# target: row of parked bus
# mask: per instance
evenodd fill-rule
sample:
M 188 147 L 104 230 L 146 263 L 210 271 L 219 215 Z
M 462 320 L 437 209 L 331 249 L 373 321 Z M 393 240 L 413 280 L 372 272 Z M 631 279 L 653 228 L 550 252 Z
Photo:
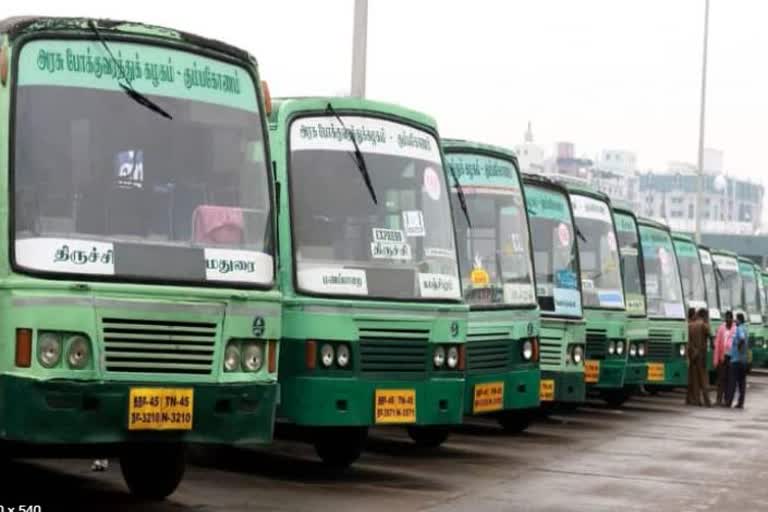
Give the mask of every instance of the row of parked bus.
M 755 264 L 726 251 L 707 249 L 586 186 L 520 173 L 515 153 L 502 147 L 441 137 L 433 118 L 402 107 L 354 98 L 270 99 L 251 55 L 225 44 L 178 31 L 131 23 L 81 19 L 17 18 L 0 22 L 0 181 L 8 193 L 0 204 L 0 222 L 10 228 L 0 240 L 0 458 L 37 455 L 118 456 L 128 488 L 141 497 L 161 498 L 174 491 L 183 476 L 185 447 L 191 443 L 238 445 L 271 442 L 276 421 L 294 424 L 329 467 L 347 467 L 361 455 L 370 426 L 403 425 L 416 443 L 437 448 L 466 415 L 488 415 L 510 431 L 522 431 L 541 408 L 583 402 L 590 392 L 619 407 L 635 390 L 686 386 L 687 307 L 707 307 L 715 327 L 725 310 L 744 310 L 750 319 L 754 364 L 765 363 L 765 276 Z

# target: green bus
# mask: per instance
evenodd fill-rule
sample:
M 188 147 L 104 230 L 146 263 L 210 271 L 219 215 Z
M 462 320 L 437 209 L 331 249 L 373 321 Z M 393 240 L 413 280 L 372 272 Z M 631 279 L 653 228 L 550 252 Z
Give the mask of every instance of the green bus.
M 613 213 L 618 235 L 619 249 L 622 261 L 622 276 L 626 301 L 627 317 L 626 333 L 629 344 L 624 386 L 626 399 L 647 381 L 647 353 L 649 336 L 645 292 L 643 256 L 638 226 L 636 217 L 630 205 L 613 203 Z M 619 394 L 617 400 L 622 398 Z
M 706 285 L 704 277 L 704 269 L 700 257 L 698 247 L 690 236 L 680 233 L 673 233 L 673 241 L 678 260 L 684 298 L 684 303 L 686 312 L 692 308 L 697 311 L 700 309 L 708 309 L 706 290 Z
M 129 490 L 145 499 L 162 499 L 174 491 L 184 474 L 186 443 L 268 443 L 272 438 L 277 395 L 277 355 L 281 324 L 281 296 L 276 287 L 273 202 L 262 91 L 255 60 L 244 51 L 191 34 L 136 23 L 66 18 L 13 18 L 0 22 L 0 134 L 0 176 L 9 195 L 0 215 L 11 232 L 1 241 L 3 348 L 0 353 L 0 456 L 118 456 Z
M 649 322 L 648 373 L 646 388 L 651 390 L 687 386 L 687 344 L 688 330 L 682 284 L 677 254 L 669 228 L 665 225 L 647 218 L 640 218 L 639 222 L 645 274 L 645 287 Z
M 324 463 L 342 469 L 357 460 L 364 447 L 370 425 L 403 425 L 418 444 L 437 447 L 448 436 L 448 426 L 461 423 L 464 407 L 465 346 L 468 309 L 462 297 L 450 200 L 436 124 L 431 117 L 397 106 L 357 98 L 307 98 L 275 100 L 270 118 L 271 144 L 279 196 L 280 281 L 283 294 L 283 342 L 280 355 L 281 398 L 277 417 L 302 428 Z
M 711 334 L 710 344 L 708 344 L 707 367 L 710 377 L 710 383 L 715 381 L 713 358 L 714 340 L 716 333 L 723 320 L 723 316 L 720 305 L 718 282 L 719 282 L 713 260 L 711 250 L 703 245 L 698 245 L 699 253 L 704 281 L 706 303 L 709 311 L 709 319 Z
M 442 145 L 452 187 L 453 212 L 464 300 L 470 307 L 466 349 L 466 383 L 464 395 L 465 414 L 494 414 L 505 430 L 518 432 L 526 429 L 539 405 L 540 392 L 540 373 L 538 361 L 539 314 L 536 297 L 528 216 L 516 155 L 504 148 L 460 140 L 442 139 Z M 551 400 L 552 388 L 541 388 L 543 398 Z
M 763 322 L 761 294 L 762 294 L 762 281 L 760 269 L 752 260 L 744 257 L 738 257 L 739 269 L 742 279 L 742 302 L 746 319 L 748 323 L 748 328 L 750 359 L 750 365 L 762 365 L 765 361 Z
M 540 346 L 540 360 L 542 388 L 547 392 L 542 394 L 542 405 L 565 404 L 572 405 L 584 402 L 586 389 L 584 373 L 585 338 L 585 324 L 582 307 L 579 256 L 577 248 L 575 223 L 567 189 L 563 186 L 544 177 L 530 174 L 524 174 L 524 188 L 533 245 L 536 291 L 541 317 Z
M 627 392 L 624 388 L 626 367 L 628 360 L 628 346 L 626 329 L 628 317 L 626 310 L 617 233 L 608 196 L 590 188 L 575 184 L 567 184 L 575 220 L 577 244 L 579 254 L 582 297 L 586 323 L 585 380 L 589 390 L 595 391 L 612 406 L 619 406 L 627 399 Z
M 760 271 L 762 286 L 762 294 L 761 298 L 763 321 L 763 327 L 764 339 L 762 345 L 763 353 L 758 357 L 762 360 L 755 364 L 755 366 L 762 367 L 768 366 L 768 340 L 768 272 L 762 270 Z

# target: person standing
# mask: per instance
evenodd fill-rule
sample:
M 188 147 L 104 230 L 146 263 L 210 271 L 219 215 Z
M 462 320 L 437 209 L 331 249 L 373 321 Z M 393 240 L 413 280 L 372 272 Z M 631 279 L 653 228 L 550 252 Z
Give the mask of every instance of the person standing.
M 716 333 L 713 354 L 713 365 L 716 370 L 717 377 L 716 405 L 724 405 L 728 390 L 728 385 L 730 370 L 730 352 L 732 340 L 736 331 L 736 327 L 734 323 L 733 313 L 729 309 L 724 316 L 724 323 L 720 325 Z
M 732 341 L 730 353 L 731 357 L 730 364 L 730 373 L 727 398 L 726 403 L 729 408 L 732 405 L 737 387 L 739 391 L 739 398 L 736 407 L 743 408 L 745 399 L 746 389 L 746 376 L 748 357 L 748 335 L 745 323 L 745 316 L 740 312 L 737 316 L 737 325 L 735 334 Z
M 707 319 L 707 311 L 701 308 L 695 315 L 694 320 L 689 322 L 688 362 L 689 362 L 688 375 L 688 394 L 686 402 L 690 405 L 694 405 L 710 407 L 712 406 L 707 388 L 706 365 L 706 360 L 707 346 L 710 328 Z

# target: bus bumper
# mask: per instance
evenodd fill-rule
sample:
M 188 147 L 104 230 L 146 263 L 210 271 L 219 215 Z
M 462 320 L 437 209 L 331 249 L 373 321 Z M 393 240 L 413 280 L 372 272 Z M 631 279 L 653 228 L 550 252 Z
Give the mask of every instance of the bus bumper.
M 460 376 L 449 378 L 445 377 L 422 380 L 399 380 L 303 376 L 297 377 L 281 378 L 281 403 L 278 409 L 278 416 L 298 425 L 305 426 L 373 426 L 375 422 L 375 398 L 376 390 L 410 390 L 415 391 L 416 421 L 409 424 L 424 425 L 452 425 L 461 423 L 463 415 L 464 378 Z
M 553 380 L 555 389 L 554 398 L 554 403 L 584 403 L 586 395 L 586 387 L 583 371 L 572 371 L 568 372 L 562 371 L 542 370 L 542 380 Z
M 625 387 L 628 386 L 639 386 L 645 383 L 647 379 L 647 364 L 644 362 L 633 362 L 627 364 L 625 373 L 624 382 Z
M 623 388 L 624 384 L 626 365 L 627 367 L 626 361 L 620 360 L 615 361 L 611 360 L 601 361 L 599 378 L 597 383 L 588 385 L 590 389 L 594 389 L 601 390 Z
M 468 415 L 475 414 L 474 405 L 475 390 L 484 384 L 503 383 L 504 394 L 502 408 L 492 412 L 497 412 L 501 410 L 508 410 L 531 409 L 539 407 L 539 389 L 541 373 L 538 368 L 527 368 L 506 372 L 478 375 L 467 375 L 464 402 L 464 413 Z M 478 410 L 478 414 L 483 412 Z
M 269 443 L 272 439 L 276 405 L 279 391 L 277 383 L 200 384 L 100 382 L 67 380 L 41 381 L 6 375 L 0 377 L 0 440 L 20 443 L 68 445 L 112 444 L 142 442 L 173 442 L 219 444 L 252 443 Z M 146 387 L 193 389 L 193 426 L 191 430 L 177 431 L 128 431 L 129 395 L 131 387 Z
M 678 360 L 661 362 L 655 361 L 651 361 L 646 364 L 664 364 L 664 380 L 654 379 L 649 370 L 648 378 L 645 383 L 646 387 L 653 388 L 654 386 L 671 387 L 687 387 L 688 381 L 688 368 L 686 359 L 681 358 Z
M 768 365 L 768 349 L 761 347 L 756 347 L 752 349 L 752 364 L 754 368 L 762 368 Z

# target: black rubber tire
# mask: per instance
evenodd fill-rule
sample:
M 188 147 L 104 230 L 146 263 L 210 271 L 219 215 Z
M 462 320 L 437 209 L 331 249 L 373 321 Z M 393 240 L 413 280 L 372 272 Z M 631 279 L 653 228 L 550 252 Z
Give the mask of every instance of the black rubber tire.
M 436 448 L 442 445 L 448 438 L 450 431 L 448 427 L 440 426 L 411 426 L 407 428 L 407 432 L 410 438 L 419 446 L 425 448 Z
M 125 481 L 132 494 L 140 499 L 148 501 L 161 501 L 171 495 L 177 488 L 183 478 L 186 467 L 186 447 L 181 444 L 171 444 L 131 445 L 121 454 L 120 459 L 121 470 Z
M 620 390 L 614 390 L 608 391 L 601 393 L 601 397 L 607 404 L 610 408 L 617 409 L 622 407 L 626 401 L 630 398 L 631 394 L 629 391 L 622 389 Z
M 508 433 L 522 433 L 529 427 L 533 419 L 533 414 L 529 411 L 504 411 L 498 415 L 497 419 L 502 428 Z
M 326 466 L 335 470 L 345 470 L 359 459 L 366 446 L 368 434 L 368 427 L 317 427 L 313 433 L 315 451 Z

